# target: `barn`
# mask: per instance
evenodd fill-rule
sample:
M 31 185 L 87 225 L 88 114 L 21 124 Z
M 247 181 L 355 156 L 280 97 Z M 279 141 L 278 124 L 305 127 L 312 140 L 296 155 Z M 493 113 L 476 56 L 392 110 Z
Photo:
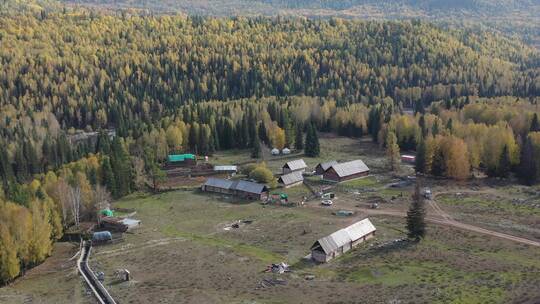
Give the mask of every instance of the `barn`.
M 286 174 L 297 171 L 304 173 L 307 167 L 307 166 L 303 159 L 296 159 L 298 160 L 293 160 L 286 163 L 282 168 L 283 175 L 284 174 Z
M 217 178 L 209 178 L 201 188 L 202 191 L 226 194 L 236 196 L 245 199 L 252 200 L 257 199 L 262 200 L 266 200 L 268 197 L 268 189 L 265 185 L 257 183 L 247 181 L 239 180 L 235 180 L 235 181 Z
M 219 178 L 208 178 L 206 182 L 201 187 L 202 191 L 226 194 L 233 194 L 233 189 L 231 189 L 232 185 L 233 185 L 233 181 Z
M 278 183 L 282 184 L 285 188 L 289 188 L 298 185 L 302 184 L 304 180 L 302 172 L 298 171 L 297 171 L 282 175 L 278 180 Z
M 365 163 L 361 160 L 348 161 L 350 162 L 341 163 L 333 165 L 324 172 L 323 176 L 323 180 L 335 182 L 340 182 L 349 180 L 369 175 L 370 170 Z
M 339 164 L 338 163 L 338 162 L 334 160 L 326 162 L 323 163 L 320 163 L 316 166 L 315 171 L 316 175 L 323 175 L 331 166 Z
M 343 254 L 357 246 L 363 242 L 373 237 L 376 233 L 376 229 L 369 219 L 367 218 L 352 225 L 337 231 L 328 236 L 322 238 L 316 241 L 311 248 L 311 255 L 312 259 L 318 262 L 327 262 Z

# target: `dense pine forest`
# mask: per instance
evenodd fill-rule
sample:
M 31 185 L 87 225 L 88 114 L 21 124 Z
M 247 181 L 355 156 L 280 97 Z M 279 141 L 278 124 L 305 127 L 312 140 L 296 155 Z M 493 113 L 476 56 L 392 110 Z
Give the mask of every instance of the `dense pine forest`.
M 518 40 L 478 31 L 448 30 L 420 21 L 384 21 L 311 20 L 296 18 L 214 18 L 171 16 L 149 16 L 100 14 L 81 10 L 65 10 L 34 13 L 2 14 L 0 20 L 0 172 L 2 182 L 0 214 L 0 283 L 8 282 L 25 270 L 43 260 L 51 251 L 51 240 L 61 237 L 63 230 L 95 215 L 96 209 L 110 197 L 118 198 L 137 190 L 144 190 L 163 175 L 159 168 L 169 152 L 188 152 L 203 155 L 232 148 L 253 149 L 261 142 L 270 147 L 302 147 L 306 132 L 312 136 L 315 130 L 353 137 L 369 136 L 384 148 L 392 147 L 417 152 L 417 171 L 458 179 L 470 178 L 474 170 L 502 178 L 515 174 L 528 184 L 540 180 L 540 127 L 538 106 L 540 91 L 540 53 Z M 92 134 L 91 140 L 80 140 L 82 134 Z M 82 212 L 72 212 L 77 201 Z

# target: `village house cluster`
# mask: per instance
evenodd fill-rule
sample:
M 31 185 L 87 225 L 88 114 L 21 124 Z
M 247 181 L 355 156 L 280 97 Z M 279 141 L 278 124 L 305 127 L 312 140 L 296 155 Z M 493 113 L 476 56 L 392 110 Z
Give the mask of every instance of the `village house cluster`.
M 369 175 L 370 170 L 366 164 L 361 160 L 356 160 L 340 163 L 334 160 L 318 164 L 312 173 L 307 172 L 308 167 L 303 159 L 297 159 L 286 162 L 283 166 L 281 175 L 277 177 L 278 184 L 285 188 L 293 187 L 304 183 L 304 175 L 317 175 L 321 176 L 322 180 L 329 182 L 341 182 L 363 177 Z M 201 191 L 225 194 L 245 199 L 252 199 L 265 200 L 269 198 L 269 189 L 264 185 L 251 181 L 239 180 L 211 177 L 202 185 Z M 214 166 L 213 173 L 226 173 L 233 177 L 237 172 L 237 167 L 232 165 L 223 165 L 219 166 Z M 182 161 L 191 160 L 191 158 L 182 158 Z

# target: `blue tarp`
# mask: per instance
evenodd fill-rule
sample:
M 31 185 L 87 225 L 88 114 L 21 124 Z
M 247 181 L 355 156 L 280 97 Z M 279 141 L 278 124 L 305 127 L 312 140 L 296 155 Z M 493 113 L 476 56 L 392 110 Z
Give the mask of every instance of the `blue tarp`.
M 101 231 L 99 232 L 94 232 L 92 239 L 94 241 L 105 241 L 112 240 L 112 236 L 111 232 L 107 231 Z

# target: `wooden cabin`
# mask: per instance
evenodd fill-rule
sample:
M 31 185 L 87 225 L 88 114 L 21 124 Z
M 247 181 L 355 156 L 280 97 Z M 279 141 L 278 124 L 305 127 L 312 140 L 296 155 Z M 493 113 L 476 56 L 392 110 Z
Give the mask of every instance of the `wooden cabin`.
M 333 165 L 324 172 L 323 176 L 323 180 L 335 182 L 341 182 L 369 175 L 370 170 L 365 163 L 361 160 L 356 160 L 348 162 Z
M 296 159 L 298 160 L 293 160 L 286 163 L 282 168 L 282 170 L 283 174 L 287 174 L 289 173 L 298 171 L 304 173 L 307 167 L 307 166 L 303 159 Z
M 201 190 L 207 192 L 221 193 L 238 197 L 245 199 L 252 200 L 266 200 L 268 197 L 268 189 L 266 185 L 248 181 L 240 180 L 229 180 L 217 178 L 208 178 L 208 180 L 201 186 Z
M 339 230 L 331 234 L 316 241 L 311 248 L 311 258 L 318 262 L 324 263 L 343 254 L 357 246 L 363 242 L 375 236 L 376 229 L 369 219 L 367 218 L 347 227 Z

